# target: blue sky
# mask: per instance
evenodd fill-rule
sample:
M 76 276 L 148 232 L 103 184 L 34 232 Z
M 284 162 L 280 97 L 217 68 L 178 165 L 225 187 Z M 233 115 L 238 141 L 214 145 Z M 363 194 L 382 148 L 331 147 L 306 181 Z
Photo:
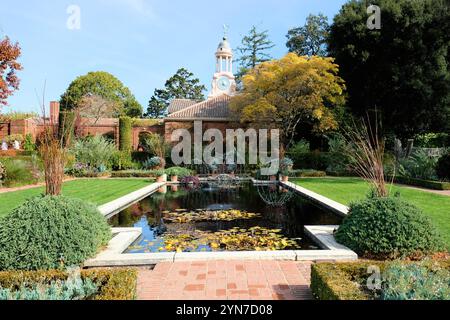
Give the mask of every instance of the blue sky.
M 128 86 L 145 109 L 154 89 L 163 87 L 166 79 L 175 73 L 178 68 L 184 67 L 194 73 L 209 90 L 215 64 L 214 53 L 223 34 L 223 24 L 229 25 L 229 39 L 234 49 L 238 46 L 242 37 L 254 24 L 260 29 L 269 29 L 270 39 L 277 45 L 269 52 L 276 59 L 288 52 L 285 46 L 287 30 L 296 26 L 303 25 L 308 14 L 322 12 L 331 19 L 338 12 L 345 0 L 238 0 L 221 1 L 201 0 L 70 0 L 18 0 L 14 1 L 0 0 L 5 3 L 0 7 L 9 9 L 0 15 L 0 36 L 8 35 L 12 40 L 20 43 L 22 50 L 20 61 L 25 69 L 19 73 L 21 88 L 8 101 L 10 105 L 2 111 L 40 111 L 37 95 L 41 96 L 46 82 L 45 101 L 58 100 L 73 79 L 90 71 L 100 70 L 110 72 Z M 81 30 L 69 30 L 66 25 L 69 15 L 66 11 L 69 5 L 78 5 L 81 10 Z

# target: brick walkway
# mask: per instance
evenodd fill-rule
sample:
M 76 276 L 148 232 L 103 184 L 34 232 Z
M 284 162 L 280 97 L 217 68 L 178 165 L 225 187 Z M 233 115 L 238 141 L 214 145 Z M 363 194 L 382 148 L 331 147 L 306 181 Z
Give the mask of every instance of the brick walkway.
M 139 270 L 137 294 L 139 300 L 256 300 L 260 299 L 267 300 L 294 300 L 313 299 L 309 288 L 310 278 L 310 262 L 282 261 L 208 261 L 206 262 L 165 262 L 157 264 L 153 270 Z

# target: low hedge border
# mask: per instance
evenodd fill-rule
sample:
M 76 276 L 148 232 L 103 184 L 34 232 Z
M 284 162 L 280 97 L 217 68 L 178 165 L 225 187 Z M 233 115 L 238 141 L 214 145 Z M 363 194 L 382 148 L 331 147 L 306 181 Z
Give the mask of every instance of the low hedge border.
M 157 176 L 153 171 L 135 170 L 126 170 L 124 171 L 115 171 L 111 172 L 111 178 L 128 178 L 132 177 L 141 178 L 156 178 Z
M 436 190 L 450 190 L 450 182 L 446 182 L 434 181 L 420 179 L 412 178 L 401 176 L 397 176 L 394 178 L 394 182 L 396 183 L 414 186 L 426 188 Z M 389 178 L 386 179 L 389 180 Z
M 317 263 L 311 266 L 311 282 L 310 287 L 314 297 L 320 300 L 372 300 L 373 298 L 370 293 L 364 290 L 360 283 L 364 283 L 370 275 L 367 272 L 369 266 L 378 266 L 382 273 L 387 265 L 386 262 L 374 261 L 365 261 L 363 262 L 333 263 Z M 450 259 L 446 260 L 438 261 L 441 266 L 448 269 L 450 268 Z
M 327 172 L 318 170 L 310 169 L 295 169 L 297 170 L 292 170 L 290 174 L 288 175 L 291 177 L 325 177 Z
M 90 269 L 81 271 L 81 276 L 83 279 L 88 278 L 100 286 L 98 294 L 94 296 L 93 300 L 132 300 L 136 298 L 137 274 L 137 270 L 130 268 L 121 268 L 119 269 Z M 49 283 L 52 281 L 67 279 L 68 274 L 65 271 L 52 270 L 48 271 L 4 271 L 0 272 L 0 286 L 4 288 L 18 288 L 24 283 Z

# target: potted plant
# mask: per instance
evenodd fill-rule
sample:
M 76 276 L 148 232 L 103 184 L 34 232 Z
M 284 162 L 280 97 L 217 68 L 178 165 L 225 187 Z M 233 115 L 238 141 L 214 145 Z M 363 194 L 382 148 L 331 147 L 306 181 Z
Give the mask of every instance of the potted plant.
M 171 182 L 174 183 L 178 183 L 178 179 L 183 179 L 183 178 L 191 175 L 192 174 L 191 170 L 188 169 L 183 167 L 173 167 L 166 169 L 165 172 L 167 175 L 171 177 Z
M 289 178 L 289 175 L 292 170 L 293 166 L 293 162 L 290 158 L 284 157 L 280 162 L 280 175 L 281 173 L 280 179 L 284 182 L 288 182 Z
M 158 183 L 162 183 L 167 182 L 167 175 L 164 170 L 160 169 L 159 170 L 155 170 L 154 172 L 157 177 L 156 182 Z

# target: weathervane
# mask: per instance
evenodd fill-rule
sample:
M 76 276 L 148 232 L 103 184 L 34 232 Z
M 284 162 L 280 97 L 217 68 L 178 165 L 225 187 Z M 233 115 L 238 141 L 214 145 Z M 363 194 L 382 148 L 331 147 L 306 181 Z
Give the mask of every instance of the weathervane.
M 224 38 L 227 38 L 228 34 L 229 26 L 225 24 L 223 26 L 224 34 Z

